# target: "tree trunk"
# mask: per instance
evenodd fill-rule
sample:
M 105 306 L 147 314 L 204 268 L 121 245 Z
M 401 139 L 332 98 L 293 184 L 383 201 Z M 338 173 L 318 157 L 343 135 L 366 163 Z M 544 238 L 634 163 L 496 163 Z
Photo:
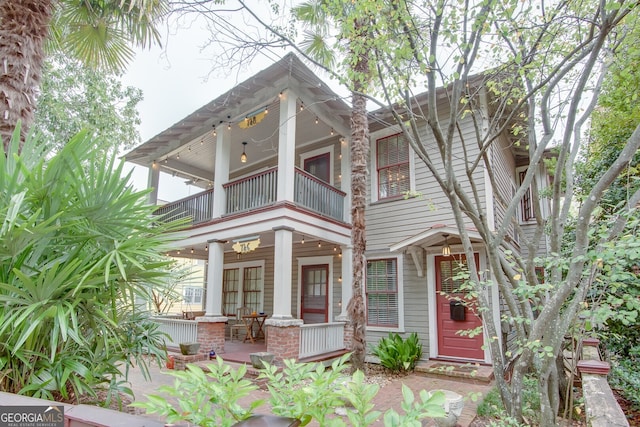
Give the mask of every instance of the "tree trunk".
M 20 150 L 26 134 L 34 119 L 35 104 L 40 82 L 44 56 L 43 48 L 52 16 L 52 0 L 0 0 L 0 56 L 1 60 L 0 67 L 0 135 L 6 152 L 12 135 L 18 122 L 22 122 Z
M 366 247 L 365 216 L 367 181 L 367 163 L 369 155 L 369 139 L 368 122 L 365 97 L 361 93 L 363 85 L 357 81 L 354 84 L 354 91 L 352 95 L 351 133 L 352 213 L 353 278 L 353 293 L 347 308 L 353 328 L 352 347 L 353 352 L 352 361 L 354 369 L 363 369 L 366 352 L 366 318 L 363 292 L 366 276 L 366 268 L 365 251 Z M 357 74 L 366 72 L 368 65 L 366 57 L 361 56 L 354 68 Z

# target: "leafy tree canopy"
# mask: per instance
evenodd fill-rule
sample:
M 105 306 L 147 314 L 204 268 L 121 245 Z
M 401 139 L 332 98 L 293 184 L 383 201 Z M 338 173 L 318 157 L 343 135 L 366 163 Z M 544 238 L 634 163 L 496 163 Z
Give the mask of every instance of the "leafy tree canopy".
M 95 149 L 113 154 L 124 149 L 128 149 L 140 142 L 138 127 L 140 120 L 137 104 L 142 100 L 142 90 L 132 87 L 123 87 L 116 74 L 100 72 L 62 54 L 54 54 L 46 61 L 43 76 L 42 92 L 40 96 L 36 113 L 36 126 L 43 135 L 42 140 L 51 145 L 50 149 L 58 150 L 82 129 L 87 129 L 93 136 L 92 141 L 95 145 Z

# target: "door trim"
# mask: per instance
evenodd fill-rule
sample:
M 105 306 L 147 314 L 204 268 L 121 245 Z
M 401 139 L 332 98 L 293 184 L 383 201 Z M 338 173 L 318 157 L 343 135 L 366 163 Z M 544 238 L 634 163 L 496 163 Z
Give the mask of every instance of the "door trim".
M 435 288 L 436 274 L 436 270 L 435 260 L 436 256 L 441 256 L 441 248 L 435 248 L 427 254 L 427 288 L 429 316 L 429 358 L 434 359 L 440 359 L 438 345 L 437 312 L 436 292 Z M 490 286 L 486 292 L 490 292 L 489 299 L 492 303 L 492 309 L 494 317 L 499 323 L 499 300 L 497 286 Z M 478 267 L 480 271 L 486 271 L 487 267 L 486 258 L 484 249 L 478 248 L 474 248 L 474 252 L 478 253 L 479 263 Z M 484 341 L 485 345 L 484 354 L 484 363 L 491 363 L 491 355 L 487 345 L 488 341 L 485 327 L 483 329 Z M 452 255 L 463 253 L 461 248 L 452 247 Z
M 334 258 L 333 256 L 315 256 L 313 257 L 303 257 L 297 258 L 297 285 L 296 308 L 295 312 L 298 319 L 301 319 L 302 279 L 302 267 L 310 265 L 321 265 L 323 264 L 328 265 L 328 296 L 327 294 L 328 301 L 327 314 L 328 322 L 334 322 L 333 297 L 333 292 L 334 282 L 333 278 L 334 272 L 334 268 L 333 264 Z

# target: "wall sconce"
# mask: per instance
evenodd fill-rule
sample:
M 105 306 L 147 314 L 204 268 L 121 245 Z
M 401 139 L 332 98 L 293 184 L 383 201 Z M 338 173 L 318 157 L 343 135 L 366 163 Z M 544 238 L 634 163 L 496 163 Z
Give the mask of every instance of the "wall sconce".
M 246 149 L 247 142 L 245 141 L 242 142 L 243 146 L 243 150 L 242 154 L 240 158 L 240 160 L 242 163 L 246 163 L 247 161 L 247 157 L 245 149 Z
M 447 256 L 451 255 L 451 249 L 448 243 L 447 237 L 448 239 L 448 234 L 443 234 L 443 236 L 445 240 L 444 246 L 442 248 L 442 254 L 443 256 Z

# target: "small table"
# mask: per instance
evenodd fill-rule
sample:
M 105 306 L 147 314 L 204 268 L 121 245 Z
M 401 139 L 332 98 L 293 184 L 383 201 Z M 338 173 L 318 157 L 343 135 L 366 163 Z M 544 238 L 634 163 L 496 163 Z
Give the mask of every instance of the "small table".
M 264 339 L 265 337 L 263 326 L 267 316 L 266 314 L 252 314 L 250 315 L 243 315 L 242 319 L 246 327 L 247 332 L 245 337 L 243 341 L 250 340 L 252 344 L 258 339 Z M 257 325 L 257 329 L 254 336 L 253 331 L 254 325 Z

